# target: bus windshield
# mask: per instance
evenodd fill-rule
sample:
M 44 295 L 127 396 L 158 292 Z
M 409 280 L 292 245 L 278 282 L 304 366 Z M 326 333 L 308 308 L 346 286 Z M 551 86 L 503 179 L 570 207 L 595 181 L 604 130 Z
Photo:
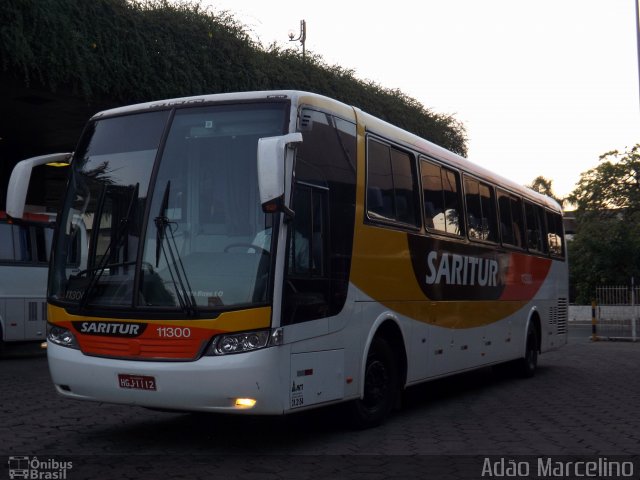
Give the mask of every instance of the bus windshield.
M 272 236 L 272 214 L 262 213 L 255 168 L 258 138 L 285 134 L 288 104 L 284 103 L 246 103 L 232 105 L 209 105 L 136 113 L 98 119 L 89 124 L 74 156 L 67 194 L 61 214 L 50 274 L 49 299 L 72 310 L 89 306 L 110 309 L 145 309 L 151 312 L 172 310 L 186 314 L 264 304 L 270 300 Z M 86 231 L 88 257 L 80 270 L 69 256 L 70 247 L 80 231 Z

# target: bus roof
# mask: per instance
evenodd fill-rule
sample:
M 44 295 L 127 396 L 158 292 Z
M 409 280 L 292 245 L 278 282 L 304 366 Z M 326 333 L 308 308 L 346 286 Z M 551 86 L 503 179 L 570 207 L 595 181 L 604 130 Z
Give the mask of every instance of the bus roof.
M 142 103 L 105 110 L 95 114 L 91 120 L 105 117 L 178 106 L 195 106 L 209 102 L 290 99 L 294 106 L 310 103 L 316 106 L 328 108 L 345 117 L 363 124 L 367 131 L 380 135 L 432 158 L 436 159 L 462 171 L 486 180 L 500 187 L 543 205 L 560 213 L 561 207 L 555 200 L 534 191 L 461 156 L 359 109 L 329 97 L 305 91 L 291 90 L 269 90 L 267 91 L 256 91 L 212 94 L 168 99 Z

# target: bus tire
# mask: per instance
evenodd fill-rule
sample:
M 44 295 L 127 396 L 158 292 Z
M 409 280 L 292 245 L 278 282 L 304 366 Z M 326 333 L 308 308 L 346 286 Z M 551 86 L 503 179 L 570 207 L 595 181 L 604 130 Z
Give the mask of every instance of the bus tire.
M 524 356 L 518 361 L 517 368 L 519 375 L 524 378 L 530 378 L 534 376 L 537 368 L 538 352 L 538 334 L 534 324 L 532 322 L 528 328 L 526 342 L 526 346 Z
M 399 389 L 398 384 L 399 378 L 397 360 L 387 341 L 382 338 L 375 337 L 372 342 L 367 357 L 364 379 L 364 390 L 363 397 L 350 403 L 350 419 L 354 427 L 362 429 L 369 428 L 379 425 L 388 417 L 394 406 Z

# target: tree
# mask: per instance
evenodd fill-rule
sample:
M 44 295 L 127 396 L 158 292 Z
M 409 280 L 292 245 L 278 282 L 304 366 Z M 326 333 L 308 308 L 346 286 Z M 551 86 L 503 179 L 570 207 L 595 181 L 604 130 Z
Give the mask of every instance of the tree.
M 298 53 L 273 47 L 266 50 L 252 39 L 247 28 L 226 12 L 214 14 L 196 0 L 173 1 L 165 0 L 0 0 L 0 70 L 25 85 L 35 84 L 54 93 L 60 91 L 80 96 L 90 103 L 106 107 L 175 97 L 237 91 L 289 89 L 305 90 L 329 96 L 359 108 L 463 156 L 467 153 L 467 138 L 464 125 L 450 115 L 436 113 L 401 91 L 356 78 L 353 70 L 326 63 L 322 56 L 309 51 L 304 59 Z
M 632 277 L 640 280 L 640 212 L 636 212 L 625 220 L 617 217 L 602 218 L 593 216 L 578 218 L 576 233 L 572 241 L 568 242 L 568 251 L 570 282 L 576 294 L 575 302 L 582 304 L 588 304 L 594 296 L 596 286 L 601 284 L 618 285 L 627 285 Z
M 640 210 L 640 143 L 622 153 L 617 150 L 608 152 L 600 156 L 601 163 L 596 167 L 582 174 L 576 188 L 569 197 L 570 201 L 576 205 L 579 211 L 608 216 L 621 214 L 630 215 Z
M 547 196 L 553 199 L 562 206 L 565 200 L 559 197 L 557 197 L 553 191 L 552 184 L 553 181 L 542 176 L 537 176 L 530 185 L 527 185 L 527 187 L 539 193 Z
M 577 187 L 568 198 L 576 207 L 576 231 L 573 241 L 568 243 L 568 248 L 570 267 L 570 283 L 576 293 L 575 301 L 579 303 L 588 303 L 594 295 L 596 285 L 605 283 L 612 284 L 627 284 L 631 277 L 640 278 L 640 143 L 622 153 L 615 151 L 607 152 L 600 157 L 601 163 L 596 167 L 581 174 Z

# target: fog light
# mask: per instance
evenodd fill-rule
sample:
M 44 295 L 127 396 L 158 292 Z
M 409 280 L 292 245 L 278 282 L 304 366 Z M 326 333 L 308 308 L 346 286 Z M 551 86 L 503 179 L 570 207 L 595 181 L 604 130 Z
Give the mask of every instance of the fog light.
M 248 409 L 253 408 L 256 403 L 256 399 L 246 398 L 237 398 L 235 401 L 235 407 L 241 409 Z

